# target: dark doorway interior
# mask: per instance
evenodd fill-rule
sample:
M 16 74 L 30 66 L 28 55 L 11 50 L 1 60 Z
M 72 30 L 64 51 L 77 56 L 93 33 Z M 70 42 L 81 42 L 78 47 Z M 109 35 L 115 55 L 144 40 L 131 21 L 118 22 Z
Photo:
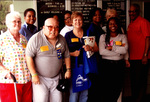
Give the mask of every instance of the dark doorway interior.
M 145 18 L 150 21 L 150 13 L 149 15 L 150 11 L 150 2 L 144 2 L 144 18 Z

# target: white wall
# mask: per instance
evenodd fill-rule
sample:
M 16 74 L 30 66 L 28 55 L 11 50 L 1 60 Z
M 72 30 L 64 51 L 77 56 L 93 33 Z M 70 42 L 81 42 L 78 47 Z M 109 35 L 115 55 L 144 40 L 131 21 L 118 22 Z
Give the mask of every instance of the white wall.
M 24 13 L 25 9 L 30 8 L 32 8 L 37 12 L 36 9 L 37 11 L 37 5 L 36 7 L 37 3 L 36 0 L 26 0 L 28 1 L 20 0 L 15 0 L 13 1 L 14 9 L 14 10 L 19 12 L 21 14 L 22 24 L 24 23 Z M 37 21 L 36 19 L 35 25 L 37 26 Z M 36 13 L 36 17 L 37 17 L 37 13 Z M 39 18 L 37 18 L 37 19 L 38 19 Z

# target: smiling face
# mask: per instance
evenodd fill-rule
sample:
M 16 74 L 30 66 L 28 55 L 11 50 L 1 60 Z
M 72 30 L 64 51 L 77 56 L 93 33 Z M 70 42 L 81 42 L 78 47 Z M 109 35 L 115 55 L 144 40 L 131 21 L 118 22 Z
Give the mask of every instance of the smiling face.
M 139 12 L 136 7 L 132 5 L 129 10 L 129 16 L 131 21 L 133 21 L 139 16 Z
M 19 32 L 19 31 L 21 28 L 21 18 L 18 18 L 14 16 L 13 17 L 12 16 L 8 25 L 8 30 L 9 28 L 10 32 Z
M 26 14 L 26 16 L 24 18 L 27 24 L 33 25 L 35 23 L 36 19 L 35 15 L 33 11 L 28 11 Z
M 115 20 L 116 19 L 111 19 L 109 22 L 109 29 L 111 33 L 116 33 L 118 28 L 118 26 Z
M 43 27 L 43 31 L 45 35 L 47 38 L 48 39 L 52 39 L 50 40 L 56 39 L 59 33 L 59 22 L 54 18 L 48 18 L 45 22 L 45 23 Z
M 67 13 L 64 15 L 64 21 L 65 25 L 70 26 L 72 26 L 71 19 L 71 14 Z
M 99 23 L 100 22 L 102 17 L 98 9 L 95 13 L 95 15 L 93 17 L 93 23 Z
M 77 17 L 74 17 L 72 21 L 72 26 L 73 24 L 74 28 L 82 28 L 83 22 L 83 21 L 82 17 L 78 16 L 75 16 Z

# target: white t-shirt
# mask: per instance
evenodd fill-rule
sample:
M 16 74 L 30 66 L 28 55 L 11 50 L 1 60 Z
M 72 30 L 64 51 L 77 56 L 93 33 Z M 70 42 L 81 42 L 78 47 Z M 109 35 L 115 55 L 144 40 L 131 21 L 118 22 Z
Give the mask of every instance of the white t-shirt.
M 65 25 L 65 26 L 60 32 L 60 33 L 64 38 L 65 36 L 65 34 L 70 31 L 73 30 L 73 26 L 69 26 Z

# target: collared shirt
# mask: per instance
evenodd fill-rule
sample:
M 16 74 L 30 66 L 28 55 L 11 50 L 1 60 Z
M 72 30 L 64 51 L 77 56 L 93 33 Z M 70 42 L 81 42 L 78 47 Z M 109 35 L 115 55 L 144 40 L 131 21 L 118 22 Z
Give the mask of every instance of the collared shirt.
M 33 58 L 35 66 L 36 72 L 37 72 L 39 76 L 47 77 L 48 78 L 52 78 L 58 75 L 59 74 L 62 67 L 63 62 L 63 58 L 69 58 L 70 56 L 69 50 L 65 39 L 62 35 L 58 34 L 57 40 L 55 46 L 55 47 L 48 41 L 44 33 L 43 34 L 43 30 L 40 31 L 34 35 L 33 36 L 29 41 L 26 50 L 26 56 L 29 56 Z
M 31 80 L 30 77 L 30 73 L 26 63 L 25 53 L 25 49 L 27 44 L 27 41 L 24 36 L 20 34 L 20 43 L 19 43 L 13 38 L 12 34 L 8 31 L 7 31 L 1 35 L 0 36 L 0 58 L 4 57 L 3 65 L 16 77 L 17 83 L 20 83 L 21 84 L 29 82 Z M 0 83 L 13 83 L 13 80 L 11 79 L 6 79 L 4 78 L 6 74 L 4 71 L 0 71 Z
M 150 36 L 150 25 L 149 21 L 148 21 L 140 16 L 138 16 L 136 20 L 130 23 L 127 30 L 127 35 L 129 47 L 129 52 L 130 60 L 141 60 L 143 56 L 145 48 L 145 41 L 146 37 Z
M 19 32 L 20 32 L 20 34 L 24 35 L 26 37 L 27 41 L 31 38 L 31 36 L 35 34 L 37 31 L 37 27 L 33 25 L 34 31 L 33 29 L 33 33 L 31 32 L 29 27 L 28 26 L 26 22 L 25 22 L 23 26 L 22 24 L 22 26 Z

